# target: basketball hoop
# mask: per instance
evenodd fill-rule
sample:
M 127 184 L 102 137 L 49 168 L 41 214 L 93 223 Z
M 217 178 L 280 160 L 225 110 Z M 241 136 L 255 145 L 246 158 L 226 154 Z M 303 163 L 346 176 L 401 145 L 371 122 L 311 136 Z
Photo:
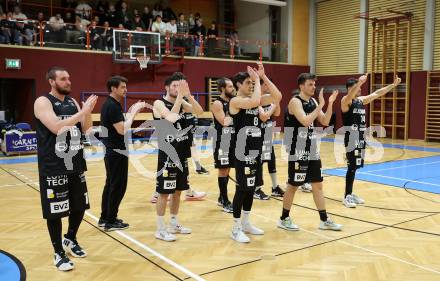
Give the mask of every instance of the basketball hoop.
M 148 65 L 149 60 L 150 62 L 150 57 L 144 56 L 138 56 L 136 59 L 138 62 L 141 70 L 146 69 L 147 69 Z

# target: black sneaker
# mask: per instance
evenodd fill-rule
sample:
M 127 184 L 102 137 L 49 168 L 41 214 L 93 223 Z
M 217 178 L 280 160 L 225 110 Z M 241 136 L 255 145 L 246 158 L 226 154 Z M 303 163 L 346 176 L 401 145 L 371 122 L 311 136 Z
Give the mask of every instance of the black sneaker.
M 123 230 L 128 228 L 129 226 L 129 224 L 125 223 L 120 220 L 115 220 L 115 222 L 111 223 L 108 222 L 105 224 L 104 231 L 108 232 L 110 231 L 119 230 Z
M 272 193 L 271 195 L 275 197 L 282 197 L 284 196 L 284 192 L 280 187 L 278 184 L 275 188 L 272 188 Z
M 66 255 L 64 251 L 63 252 L 57 253 L 54 254 L 54 264 L 57 268 L 58 270 L 63 271 L 68 271 L 73 269 L 74 267 L 74 265 Z
M 259 189 L 254 192 L 254 197 L 255 199 L 264 200 L 269 200 L 270 198 L 269 196 L 265 194 L 261 188 Z
M 232 203 L 228 200 L 224 202 L 223 202 L 222 206 L 222 210 L 227 213 L 233 213 L 233 208 Z
M 199 170 L 196 170 L 197 173 L 203 175 L 209 175 L 209 171 L 208 171 L 203 167 L 201 166 Z
M 70 254 L 74 257 L 76 257 L 83 258 L 87 256 L 87 254 L 78 243 L 76 240 L 77 239 L 71 239 L 64 237 L 62 243 L 63 248 L 66 253 Z
M 106 219 L 100 218 L 98 222 L 98 226 L 104 228 L 107 221 Z M 119 222 L 123 223 L 123 220 L 122 219 L 118 219 L 117 217 L 116 221 Z M 129 224 L 126 225 L 129 226 Z
M 102 227 L 101 228 L 105 227 L 105 225 L 107 221 L 106 219 L 100 218 L 98 222 L 98 227 Z

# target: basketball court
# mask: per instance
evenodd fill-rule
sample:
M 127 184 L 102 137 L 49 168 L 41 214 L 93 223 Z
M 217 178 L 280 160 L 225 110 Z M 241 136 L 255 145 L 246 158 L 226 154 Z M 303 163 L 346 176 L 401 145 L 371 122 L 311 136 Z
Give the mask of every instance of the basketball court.
M 133 145 L 130 157 L 138 159 L 145 170 L 140 172 L 131 164 L 129 170 L 129 185 L 119 214 L 132 225 L 127 231 L 105 232 L 97 227 L 102 189 L 105 181 L 104 166 L 98 149 L 89 149 L 87 178 L 91 204 L 79 233 L 83 247 L 90 253 L 87 259 L 76 259 L 77 269 L 69 274 L 57 274 L 57 280 L 120 280 L 130 276 L 130 280 L 183 280 L 191 278 L 198 280 L 291 280 L 292 276 L 300 280 L 338 280 L 345 279 L 382 280 L 436 280 L 440 277 L 439 262 L 440 211 L 439 206 L 440 179 L 435 171 L 440 157 L 440 145 L 418 141 L 384 142 L 384 157 L 360 170 L 355 182 L 357 193 L 363 196 L 367 203 L 354 209 L 345 208 L 341 203 L 345 179 L 344 165 L 335 163 L 333 152 L 334 142 L 329 138 L 323 140 L 321 147 L 327 207 L 331 216 L 344 225 L 343 232 L 324 232 L 317 229 L 318 223 L 311 194 L 298 192 L 291 213 L 301 229 L 297 232 L 287 232 L 275 227 L 282 205 L 281 199 L 272 198 L 268 201 L 255 200 L 251 220 L 266 232 L 264 236 L 252 238 L 252 243 L 240 245 L 230 239 L 231 215 L 223 212 L 217 205 L 218 187 L 210 178 L 216 173 L 210 156 L 202 160 L 203 165 L 209 168 L 210 176 L 197 175 L 190 166 L 190 183 L 193 188 L 209 193 L 205 201 L 186 201 L 182 204 L 181 221 L 193 229 L 193 235 L 179 235 L 177 241 L 170 244 L 154 238 L 155 224 L 155 206 L 149 200 L 155 186 L 155 180 L 147 173 L 154 170 L 157 158 L 154 149 Z M 51 249 L 39 245 L 50 245 L 45 222 L 41 217 L 41 208 L 39 204 L 37 162 L 34 156 L 1 159 L 0 203 L 3 210 L 0 221 L 2 249 L 20 256 L 30 280 L 48 280 L 56 271 L 48 258 Z M 284 183 L 287 178 L 287 162 L 281 159 L 281 144 L 275 144 L 279 182 Z M 199 148 L 209 156 L 211 145 L 199 143 Z M 233 196 L 233 185 L 229 183 L 229 196 Z M 265 170 L 265 182 L 271 182 Z

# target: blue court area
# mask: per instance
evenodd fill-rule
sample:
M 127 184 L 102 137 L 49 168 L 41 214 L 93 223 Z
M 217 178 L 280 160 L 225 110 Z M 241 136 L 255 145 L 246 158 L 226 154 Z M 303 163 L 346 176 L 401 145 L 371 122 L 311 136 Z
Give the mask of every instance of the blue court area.
M 356 179 L 393 186 L 440 194 L 440 156 L 432 156 L 430 157 L 416 158 L 405 160 L 394 161 L 383 163 L 366 165 L 356 172 Z M 325 174 L 345 177 L 347 169 L 343 168 L 323 170 Z
M 0 251 L 0 280 L 17 281 L 26 280 L 26 272 L 24 268 L 22 263 L 16 258 L 12 255 L 8 253 L 1 250 Z

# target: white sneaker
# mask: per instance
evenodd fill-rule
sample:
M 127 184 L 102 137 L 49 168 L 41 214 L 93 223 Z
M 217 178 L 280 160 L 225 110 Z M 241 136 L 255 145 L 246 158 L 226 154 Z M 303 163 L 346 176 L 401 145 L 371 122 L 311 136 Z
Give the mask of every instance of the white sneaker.
M 172 234 L 165 230 L 157 230 L 155 233 L 155 237 L 158 239 L 169 242 L 173 241 L 177 240 L 176 239 L 175 235 Z
M 351 194 L 351 195 L 353 199 L 356 204 L 364 204 L 365 202 L 365 200 L 354 194 Z
M 305 183 L 298 188 L 303 192 L 307 193 L 311 193 L 312 191 L 312 185 L 309 183 Z
M 185 227 L 180 224 L 178 224 L 174 225 L 170 224 L 169 229 L 169 233 L 176 234 L 176 233 L 185 234 L 191 234 L 192 232 L 193 231 L 189 228 Z
M 188 201 L 198 201 L 203 200 L 203 199 L 207 194 L 206 192 L 196 191 L 192 189 L 189 189 L 185 194 L 185 200 Z
M 242 230 L 241 227 L 234 226 L 231 233 L 231 238 L 236 241 L 240 243 L 249 243 L 250 241 L 249 236 L 248 238 Z
M 342 201 L 343 205 L 344 205 L 348 208 L 356 208 L 356 204 L 354 199 L 352 195 L 348 194 Z
M 74 269 L 74 265 L 66 255 L 65 253 L 60 254 L 56 253 L 54 255 L 54 264 L 57 268 L 58 270 L 63 271 L 68 271 Z
M 328 217 L 327 221 L 323 222 L 324 221 L 320 221 L 319 229 L 324 230 L 328 230 L 341 231 L 343 226 L 334 222 L 329 218 Z
M 64 237 L 62 241 L 62 246 L 65 253 L 70 254 L 74 257 L 83 258 L 87 256 L 87 252 L 80 246 L 76 240 L 72 240 Z
M 258 228 L 254 226 L 249 222 L 242 224 L 242 230 L 244 233 L 248 233 L 254 235 L 264 235 L 264 230 Z
M 289 231 L 298 231 L 299 229 L 298 225 L 294 224 L 290 217 L 287 217 L 283 220 L 279 219 L 279 220 L 277 224 L 278 227 Z

